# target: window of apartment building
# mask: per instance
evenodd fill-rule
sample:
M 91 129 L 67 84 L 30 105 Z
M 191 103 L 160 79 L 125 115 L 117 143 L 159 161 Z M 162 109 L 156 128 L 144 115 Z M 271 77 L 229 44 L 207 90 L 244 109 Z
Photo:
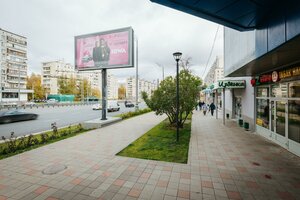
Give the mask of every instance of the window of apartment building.
M 2 98 L 18 98 L 18 93 L 11 93 L 3 92 L 2 94 Z

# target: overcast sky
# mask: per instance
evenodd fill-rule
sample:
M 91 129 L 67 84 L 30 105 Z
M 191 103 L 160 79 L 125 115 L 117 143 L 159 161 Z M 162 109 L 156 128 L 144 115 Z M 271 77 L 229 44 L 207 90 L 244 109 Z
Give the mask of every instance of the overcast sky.
M 175 74 L 175 62 L 172 56 L 173 52 L 179 51 L 183 53 L 183 58 L 192 57 L 192 64 L 191 68 L 195 74 L 201 77 L 203 73 L 213 42 L 218 25 L 194 16 L 157 4 L 150 2 L 150 0 L 0 0 L 0 28 L 22 35 L 27 37 L 28 47 L 28 57 L 29 73 L 41 73 L 41 62 L 63 59 L 67 62 L 74 65 L 74 36 L 79 35 L 121 28 L 130 26 L 134 29 L 135 33 L 138 38 L 139 50 L 139 76 L 148 80 L 161 79 L 162 75 L 161 68 L 158 67 L 156 63 L 165 66 L 165 76 Z M 217 55 L 222 55 L 223 51 L 223 27 L 220 26 L 209 67 Z M 118 77 L 125 77 L 135 75 L 135 69 L 115 69 L 110 71 Z

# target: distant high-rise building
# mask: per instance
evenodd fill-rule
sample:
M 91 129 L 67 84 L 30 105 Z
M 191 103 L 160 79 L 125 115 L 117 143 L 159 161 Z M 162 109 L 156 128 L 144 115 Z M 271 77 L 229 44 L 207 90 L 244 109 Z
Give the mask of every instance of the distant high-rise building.
M 141 100 L 141 93 L 143 92 L 145 92 L 149 95 L 147 96 L 151 96 L 154 90 L 157 89 L 157 85 L 156 81 L 148 81 L 143 79 L 139 79 L 138 95 L 138 99 Z M 126 99 L 128 99 L 135 100 L 136 96 L 136 81 L 135 77 L 130 77 L 126 79 Z
M 0 30 L 0 92 L 0 102 L 26 101 L 27 101 L 28 93 L 32 93 L 34 91 L 26 89 L 27 79 L 27 72 L 28 68 L 27 63 L 27 38 L 23 36 L 1 29 Z
M 78 84 L 78 86 L 83 79 L 87 80 L 92 89 L 95 88 L 101 92 L 102 82 L 101 70 L 89 71 L 76 71 L 73 65 L 66 63 L 62 60 L 54 61 L 46 62 L 42 63 L 42 85 L 44 86 L 47 95 L 52 94 L 59 94 L 59 88 L 58 81 L 59 77 L 63 77 L 67 79 L 70 78 L 75 78 Z M 108 72 L 107 79 L 107 99 L 118 99 L 118 79 L 112 74 Z M 88 96 L 92 96 L 92 91 L 86 91 L 83 95 L 84 97 Z
M 112 74 L 108 73 L 107 78 L 107 98 L 110 99 L 118 99 L 118 88 L 119 84 L 118 83 L 118 79 Z
M 224 62 L 223 57 L 219 56 L 217 56 L 213 64 L 206 75 L 204 79 L 204 83 L 209 86 L 210 85 L 224 78 Z
M 68 63 L 66 63 L 62 60 L 56 60 L 58 61 L 43 62 L 42 65 L 42 84 L 45 90 L 46 95 L 53 94 L 57 94 L 59 93 L 59 89 L 58 82 L 59 77 L 70 78 L 76 78 L 76 74 L 74 66 Z

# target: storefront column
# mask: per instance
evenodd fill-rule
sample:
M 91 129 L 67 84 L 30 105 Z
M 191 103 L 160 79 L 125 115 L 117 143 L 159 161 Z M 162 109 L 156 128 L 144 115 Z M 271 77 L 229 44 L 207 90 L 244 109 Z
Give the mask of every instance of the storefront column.
M 223 125 L 225 125 L 225 88 L 223 88 L 223 99 L 222 103 L 223 111 Z
M 218 119 L 218 91 L 216 88 L 215 93 L 215 100 L 216 114 L 216 119 Z

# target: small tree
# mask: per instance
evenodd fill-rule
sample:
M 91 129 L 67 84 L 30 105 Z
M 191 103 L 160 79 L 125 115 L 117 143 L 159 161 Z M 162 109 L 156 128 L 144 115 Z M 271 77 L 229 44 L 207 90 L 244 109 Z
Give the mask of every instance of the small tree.
M 126 89 L 124 85 L 121 85 L 118 89 L 118 99 L 125 99 L 126 97 Z
M 172 77 L 170 76 L 161 82 L 159 87 L 153 94 L 150 99 L 144 91 L 142 94 L 142 96 L 146 103 L 148 107 L 155 111 L 157 115 L 166 114 L 168 117 L 170 124 L 176 126 L 176 77 Z M 179 119 L 179 126 L 182 127 L 188 116 L 194 109 L 197 102 L 199 91 L 199 86 L 201 85 L 201 81 L 199 77 L 192 75 L 190 71 L 186 69 L 180 71 L 179 78 L 179 105 L 180 103 L 178 121 Z
M 29 95 L 28 98 L 28 100 L 37 99 L 44 99 L 45 95 L 45 92 L 43 86 L 42 88 L 41 79 L 41 75 L 37 75 L 33 73 L 32 73 L 30 77 L 27 77 L 27 83 L 26 88 L 29 89 L 33 89 L 34 91 L 34 93 Z
M 99 98 L 101 98 L 101 93 L 99 89 L 97 88 L 93 88 L 91 89 L 92 91 L 92 96 Z

